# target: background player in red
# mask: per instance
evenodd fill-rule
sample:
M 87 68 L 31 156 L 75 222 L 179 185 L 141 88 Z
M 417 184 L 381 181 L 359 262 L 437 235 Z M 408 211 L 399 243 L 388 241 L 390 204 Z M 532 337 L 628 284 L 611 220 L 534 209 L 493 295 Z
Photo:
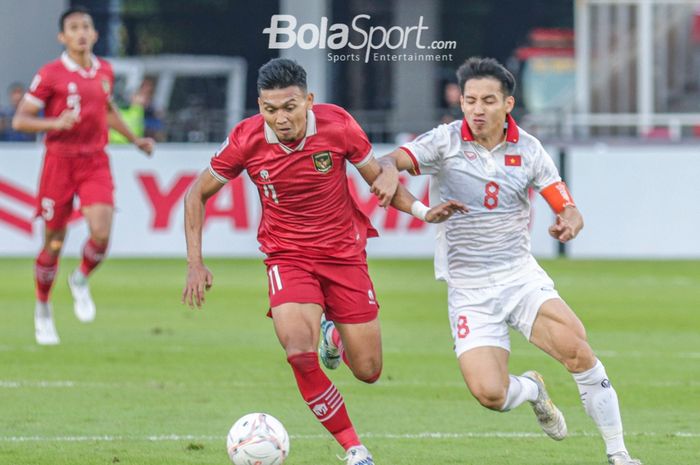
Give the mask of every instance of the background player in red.
M 36 260 L 35 271 L 37 300 L 35 310 L 35 334 L 38 344 L 56 344 L 60 341 L 54 325 L 49 295 L 57 271 L 58 259 L 66 233 L 66 225 L 73 211 L 74 196 L 79 197 L 81 210 L 89 226 L 90 236 L 83 249 L 82 262 L 69 278 L 76 316 L 83 322 L 93 321 L 95 309 L 86 279 L 104 257 L 108 246 L 114 208 L 112 178 L 107 155 L 104 150 L 107 143 L 108 127 L 114 128 L 145 153 L 151 155 L 154 145 L 153 139 L 135 137 L 120 117 L 118 109 L 112 102 L 114 75 L 108 62 L 93 55 L 92 50 L 98 38 L 91 16 L 84 8 L 77 7 L 66 10 L 60 17 L 58 39 L 66 48 L 60 58 L 43 66 L 35 76 L 13 119 L 13 128 L 20 131 L 33 132 L 46 132 L 46 152 L 37 196 L 38 212 L 45 222 L 44 244 Z
M 381 171 L 366 135 L 352 117 L 342 108 L 327 104 L 313 105 L 313 94 L 307 92 L 305 69 L 290 59 L 274 59 L 260 68 L 257 82 L 260 114 L 244 120 L 235 127 L 211 161 L 209 169 L 204 171 L 190 189 L 185 200 L 185 229 L 187 241 L 188 273 L 182 301 L 199 307 L 204 300 L 204 291 L 212 285 L 213 276 L 203 263 L 201 251 L 201 235 L 206 201 L 226 183 L 245 170 L 258 188 L 262 206 L 262 217 L 257 237 L 265 254 L 269 281 L 270 312 L 276 333 L 294 373 L 301 395 L 317 418 L 344 448 L 348 465 L 374 465 L 372 457 L 360 441 L 350 420 L 341 395 L 321 369 L 316 351 L 322 314 L 335 322 L 343 343 L 348 364 L 356 378 L 371 384 L 379 378 L 382 367 L 381 345 L 377 298 L 367 268 L 365 251 L 366 239 L 378 234 L 350 196 L 346 175 L 346 160 L 353 164 L 370 185 Z M 461 208 L 456 202 L 445 202 L 427 212 L 426 221 L 442 221 Z M 393 205 L 409 213 L 415 199 L 400 187 Z

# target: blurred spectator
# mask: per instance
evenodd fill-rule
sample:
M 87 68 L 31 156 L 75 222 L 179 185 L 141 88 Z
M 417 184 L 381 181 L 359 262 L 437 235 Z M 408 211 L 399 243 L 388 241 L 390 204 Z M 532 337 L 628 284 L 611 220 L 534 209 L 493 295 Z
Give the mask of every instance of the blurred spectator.
M 138 92 L 143 100 L 142 103 L 144 110 L 144 133 L 146 137 L 150 137 L 159 142 L 163 142 L 166 138 L 163 120 L 163 116 L 162 112 L 154 107 L 153 101 L 153 97 L 155 89 L 155 82 L 153 78 L 146 77 L 143 81 Z
M 146 77 L 141 84 L 138 90 L 132 95 L 129 106 L 124 108 L 120 108 L 120 112 L 123 119 L 134 134 L 138 137 L 151 137 L 160 142 L 165 140 L 163 129 L 162 119 L 158 117 L 152 105 L 152 100 L 154 88 L 154 83 L 152 79 Z M 119 133 L 110 129 L 110 143 L 123 144 L 128 143 L 127 139 Z
M 24 86 L 20 83 L 13 83 L 8 88 L 9 106 L 0 109 L 0 141 L 25 142 L 36 141 L 36 134 L 19 132 L 12 129 L 12 119 L 21 100 L 25 91 Z
M 446 124 L 456 120 L 461 120 L 463 117 L 460 101 L 461 94 L 461 90 L 458 84 L 453 82 L 448 82 L 445 86 L 443 92 L 443 97 L 445 105 L 440 121 L 441 123 Z

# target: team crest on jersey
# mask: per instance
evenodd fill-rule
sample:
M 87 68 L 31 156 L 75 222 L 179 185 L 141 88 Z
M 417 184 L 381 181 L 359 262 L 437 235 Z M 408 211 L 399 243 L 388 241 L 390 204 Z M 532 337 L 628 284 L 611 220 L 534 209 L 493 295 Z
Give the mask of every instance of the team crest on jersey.
M 518 167 L 522 166 L 522 156 L 520 155 L 506 154 L 505 157 L 505 166 L 514 166 Z
M 102 87 L 105 93 L 108 94 L 111 92 L 111 86 L 110 82 L 106 79 L 102 79 L 101 84 L 102 82 Z
M 475 152 L 471 151 L 465 151 L 467 150 L 463 151 L 463 152 L 465 156 L 468 160 L 473 161 L 477 158 L 477 154 Z
M 312 155 L 313 160 L 315 169 L 319 172 L 325 173 L 331 170 L 333 165 L 331 153 L 328 151 L 317 153 Z

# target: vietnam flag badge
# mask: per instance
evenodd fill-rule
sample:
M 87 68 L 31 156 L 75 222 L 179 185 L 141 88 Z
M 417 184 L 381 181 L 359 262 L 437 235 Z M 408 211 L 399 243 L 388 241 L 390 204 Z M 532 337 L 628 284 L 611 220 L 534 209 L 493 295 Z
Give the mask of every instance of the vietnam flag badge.
M 512 155 L 506 154 L 505 157 L 505 166 L 521 166 L 522 164 L 522 156 L 520 155 Z

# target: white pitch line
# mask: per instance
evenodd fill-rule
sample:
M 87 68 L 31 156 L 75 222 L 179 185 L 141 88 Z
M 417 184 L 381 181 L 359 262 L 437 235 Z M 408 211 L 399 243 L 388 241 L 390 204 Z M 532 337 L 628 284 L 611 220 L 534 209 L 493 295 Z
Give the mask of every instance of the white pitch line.
M 172 434 L 168 435 L 136 436 L 114 436 L 110 435 L 96 436 L 12 436 L 0 437 L 0 443 L 45 442 L 135 442 L 139 441 L 152 442 L 183 441 L 223 441 L 225 436 L 183 435 Z M 406 433 L 402 434 L 386 433 L 370 433 L 360 434 L 366 438 L 398 440 L 405 439 L 429 439 L 510 438 L 515 439 L 542 438 L 546 437 L 543 433 L 525 432 L 464 432 L 460 433 L 434 432 Z M 668 433 L 650 432 L 634 432 L 624 434 L 630 437 L 661 437 L 684 438 L 700 438 L 700 432 L 672 432 Z M 292 440 L 313 440 L 330 438 L 325 433 L 316 435 L 289 435 Z M 589 432 L 570 432 L 568 437 L 597 437 L 599 433 Z

